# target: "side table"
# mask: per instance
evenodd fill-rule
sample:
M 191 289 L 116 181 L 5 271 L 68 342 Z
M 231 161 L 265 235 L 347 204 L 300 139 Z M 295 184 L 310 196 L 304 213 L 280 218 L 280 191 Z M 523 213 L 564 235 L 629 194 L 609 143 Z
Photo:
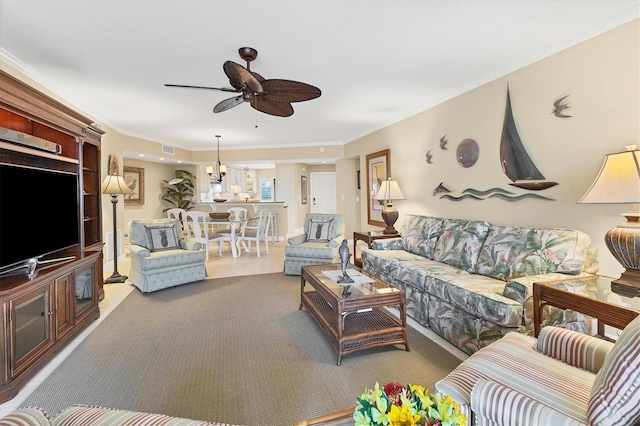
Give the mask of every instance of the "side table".
M 568 279 L 548 282 L 537 282 L 533 284 L 534 333 L 537 338 L 541 330 L 542 313 L 544 306 L 549 305 L 562 309 L 570 309 L 598 319 L 598 336 L 607 339 L 604 335 L 604 326 L 607 325 L 621 330 L 638 315 L 640 315 L 639 311 L 626 308 L 591 297 L 571 291 L 573 283 L 579 282 L 579 280 Z
M 354 231 L 353 236 L 354 257 L 353 260 L 354 265 L 360 268 L 362 267 L 362 263 L 361 258 L 357 258 L 357 241 L 365 241 L 367 245 L 370 249 L 373 241 L 379 239 L 383 239 L 399 237 L 401 234 L 385 234 L 381 231 L 368 231 L 366 232 Z

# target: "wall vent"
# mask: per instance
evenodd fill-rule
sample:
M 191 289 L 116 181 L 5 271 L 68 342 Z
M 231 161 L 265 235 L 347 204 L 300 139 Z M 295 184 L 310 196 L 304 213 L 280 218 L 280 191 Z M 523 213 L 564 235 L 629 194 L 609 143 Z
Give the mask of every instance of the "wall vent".
M 175 153 L 175 148 L 170 146 L 164 145 L 162 145 L 162 153 L 167 154 L 174 155 Z

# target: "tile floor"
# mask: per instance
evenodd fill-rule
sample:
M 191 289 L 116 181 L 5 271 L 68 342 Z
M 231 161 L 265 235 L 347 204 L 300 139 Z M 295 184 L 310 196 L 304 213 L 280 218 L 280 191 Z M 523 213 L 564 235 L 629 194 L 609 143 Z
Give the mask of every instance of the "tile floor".
M 248 275 L 277 272 L 282 272 L 283 268 L 285 241 L 269 244 L 270 254 L 266 254 L 261 248 L 261 258 L 257 258 L 254 248 L 250 254 L 243 253 L 239 258 L 232 258 L 228 243 L 223 251 L 223 257 L 217 257 L 217 247 L 214 242 L 210 258 L 207 264 L 207 275 L 211 278 Z M 0 418 L 19 407 L 22 403 L 71 352 L 79 345 L 86 336 L 90 334 L 129 293 L 136 288 L 127 282 L 122 284 L 109 284 L 104 286 L 105 298 L 100 303 L 101 316 L 70 343 L 29 381 L 13 399 L 0 405 Z M 466 359 L 467 355 L 428 329 L 418 324 L 408 317 L 409 324 L 459 358 Z M 119 272 L 126 275 L 129 269 L 129 259 L 117 265 Z M 105 270 L 105 277 L 111 276 L 112 270 Z

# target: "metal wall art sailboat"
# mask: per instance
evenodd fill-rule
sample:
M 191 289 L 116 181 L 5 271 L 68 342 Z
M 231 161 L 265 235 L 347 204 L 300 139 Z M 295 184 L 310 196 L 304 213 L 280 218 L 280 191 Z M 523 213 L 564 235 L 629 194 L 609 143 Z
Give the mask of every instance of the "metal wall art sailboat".
M 512 182 L 510 185 L 524 189 L 533 190 L 542 190 L 559 184 L 556 182 L 550 182 L 546 181 L 538 182 L 531 182 L 535 180 L 544 180 L 545 178 L 536 166 L 528 154 L 518 133 L 512 110 L 509 89 L 507 86 L 507 98 L 505 115 L 501 140 L 500 145 L 500 158 L 502 169 L 505 174 Z

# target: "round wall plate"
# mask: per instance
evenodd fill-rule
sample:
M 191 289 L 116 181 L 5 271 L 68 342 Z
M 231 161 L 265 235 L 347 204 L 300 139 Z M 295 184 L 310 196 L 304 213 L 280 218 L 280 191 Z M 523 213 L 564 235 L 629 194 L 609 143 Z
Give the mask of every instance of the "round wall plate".
M 459 164 L 463 167 L 468 168 L 473 166 L 477 161 L 479 157 L 479 147 L 476 141 L 472 139 L 465 139 L 458 145 L 456 153 L 456 157 Z

